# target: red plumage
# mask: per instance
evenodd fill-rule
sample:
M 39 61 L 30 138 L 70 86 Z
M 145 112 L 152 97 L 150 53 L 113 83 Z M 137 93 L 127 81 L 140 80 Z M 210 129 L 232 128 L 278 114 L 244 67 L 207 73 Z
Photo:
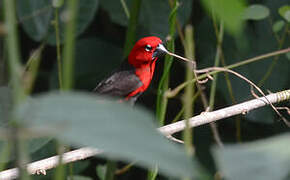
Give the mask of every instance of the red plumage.
M 127 100 L 131 100 L 135 101 L 139 95 L 145 91 L 148 87 L 152 79 L 154 73 L 156 60 L 164 54 L 166 50 L 162 44 L 162 40 L 157 37 L 152 36 L 143 38 L 136 42 L 127 59 L 121 65 L 118 69 L 113 72 L 110 76 L 99 83 L 95 89 L 96 92 L 105 95 L 121 97 Z

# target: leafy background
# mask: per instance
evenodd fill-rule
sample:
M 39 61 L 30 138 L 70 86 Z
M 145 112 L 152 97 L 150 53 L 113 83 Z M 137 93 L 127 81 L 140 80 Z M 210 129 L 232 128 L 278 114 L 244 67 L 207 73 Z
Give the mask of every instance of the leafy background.
M 123 175 L 119 175 L 116 179 L 146 179 L 146 168 L 150 168 L 157 162 L 160 166 L 159 179 L 167 179 L 172 176 L 196 176 L 200 179 L 218 179 L 221 171 L 225 179 L 289 179 L 289 130 L 268 107 L 251 112 L 244 116 L 229 118 L 218 123 L 218 128 L 223 143 L 227 144 L 223 150 L 216 146 L 209 126 L 194 127 L 193 138 L 195 153 L 193 158 L 186 158 L 184 149 L 179 145 L 168 142 L 154 131 L 157 123 L 153 123 L 158 84 L 161 77 L 164 64 L 161 58 L 157 64 L 155 75 L 150 87 L 139 99 L 135 112 L 123 105 L 108 102 L 107 106 L 91 92 L 98 82 L 119 65 L 124 58 L 123 52 L 129 20 L 120 1 L 112 0 L 79 0 L 77 21 L 74 72 L 75 89 L 87 92 L 62 94 L 55 93 L 43 94 L 59 88 L 55 32 L 55 8 L 50 0 L 16 0 L 16 10 L 22 64 L 26 64 L 32 53 L 45 42 L 45 46 L 41 53 L 41 60 L 31 99 L 13 110 L 9 106 L 10 88 L 0 87 L 0 126 L 5 129 L 10 114 L 15 114 L 18 119 L 28 127 L 53 129 L 55 139 L 43 138 L 28 140 L 27 149 L 31 160 L 37 160 L 54 155 L 60 142 L 67 142 L 74 147 L 85 145 L 102 148 L 108 151 L 107 155 L 73 164 L 73 174 L 67 169 L 67 175 L 75 175 L 75 179 L 87 178 L 91 179 L 102 178 L 106 157 L 122 160 L 120 167 L 138 158 L 137 165 Z M 222 45 L 224 58 L 227 65 L 266 53 L 289 47 L 289 7 L 286 0 L 268 0 L 245 3 L 235 3 L 229 0 L 220 0 L 213 4 L 207 1 L 180 0 L 177 12 L 177 17 L 180 27 L 184 28 L 186 24 L 193 24 L 194 31 L 195 52 L 198 68 L 213 66 L 217 44 L 211 9 L 215 7 L 216 17 L 225 23 L 225 32 Z M 289 88 L 290 82 L 289 76 L 290 59 L 288 53 L 236 68 L 235 70 L 258 84 L 265 75 L 271 65 L 275 63 L 269 77 L 261 86 L 264 91 L 268 90 L 274 92 Z M 166 40 L 169 33 L 169 17 L 172 10 L 168 1 L 145 0 L 141 2 L 136 34 L 136 40 L 143 36 L 154 35 Z M 224 75 L 220 74 L 218 78 L 217 94 L 214 109 L 228 106 L 234 103 L 230 97 Z M 230 76 L 232 89 L 236 102 L 241 102 L 252 98 L 249 86 L 237 78 Z M 185 63 L 174 60 L 170 73 L 170 82 L 169 87 L 173 88 L 185 81 Z M 2 41 L 5 37 L 0 34 L 0 85 L 7 86 L 8 82 L 7 67 L 7 48 Z M 166 115 L 166 123 L 170 123 L 182 107 L 181 94 L 169 100 Z M 67 0 L 58 10 L 58 17 L 61 43 L 64 42 Z M 14 155 L 7 156 L 5 141 L 0 142 L 1 167 L 14 167 Z M 175 49 L 177 54 L 184 55 L 181 37 L 176 32 Z M 202 104 L 199 99 L 194 106 L 195 115 L 203 112 Z M 36 179 L 51 179 L 55 173 L 54 169 L 46 176 L 32 176 Z M 242 22 L 236 21 L 240 11 L 244 13 Z M 133 5 L 133 0 L 126 1 L 129 10 Z M 206 93 L 209 93 L 210 82 L 206 86 Z M 0 12 L 5 7 L 0 0 Z M 0 22 L 4 21 L 1 13 Z M 237 132 L 242 132 L 237 138 Z M 289 102 L 282 105 L 289 106 Z

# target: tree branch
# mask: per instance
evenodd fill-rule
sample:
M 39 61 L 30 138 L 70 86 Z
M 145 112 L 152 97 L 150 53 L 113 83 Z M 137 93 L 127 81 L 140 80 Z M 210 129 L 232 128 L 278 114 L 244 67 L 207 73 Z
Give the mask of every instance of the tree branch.
M 190 127 L 195 127 L 213 122 L 230 117 L 236 115 L 240 114 L 244 114 L 250 111 L 264 106 L 269 105 L 269 103 L 278 103 L 284 101 L 290 100 L 290 89 L 280 92 L 271 94 L 261 98 L 251 100 L 238 104 L 221 109 L 215 111 L 207 112 L 202 113 L 189 119 L 189 123 Z M 67 152 L 62 155 L 62 160 L 61 162 L 65 164 L 88 158 L 94 156 L 103 152 L 102 150 L 86 147 L 71 151 Z M 45 174 L 46 170 L 51 169 L 55 167 L 59 164 L 59 160 L 60 156 L 57 155 L 52 157 L 31 163 L 27 165 L 27 170 L 29 174 Z M 158 128 L 159 131 L 164 135 L 168 137 L 177 132 L 181 131 L 185 129 L 185 120 L 184 120 Z M 0 180 L 17 179 L 19 172 L 17 168 L 10 169 L 0 172 Z

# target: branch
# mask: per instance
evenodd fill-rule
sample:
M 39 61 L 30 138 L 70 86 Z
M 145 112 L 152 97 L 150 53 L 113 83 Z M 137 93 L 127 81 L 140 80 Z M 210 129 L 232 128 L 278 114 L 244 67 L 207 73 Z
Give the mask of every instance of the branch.
M 46 175 L 46 170 L 54 168 L 58 165 L 60 161 L 59 160 L 60 157 L 61 156 L 57 155 L 52 157 L 38 161 L 31 163 L 27 165 L 27 172 L 30 174 L 42 174 Z M 67 152 L 62 155 L 62 163 L 65 164 L 73 162 L 80 160 L 86 159 L 86 158 L 94 156 L 103 152 L 103 151 L 100 150 L 87 147 L 85 147 L 73 151 Z M 0 179 L 2 180 L 6 180 L 17 179 L 19 174 L 18 168 L 14 168 L 12 169 L 11 169 L 0 172 Z
M 189 119 L 189 127 L 195 127 L 213 122 L 236 115 L 240 114 L 244 114 L 250 111 L 270 104 L 271 103 L 278 103 L 284 101 L 290 100 L 290 89 L 283 91 L 248 101 L 228 107 L 218 110 L 209 112 L 205 112 L 193 117 Z M 102 150 L 86 147 L 71 151 L 63 154 L 61 163 L 65 164 L 88 158 L 94 156 L 103 152 Z M 29 174 L 45 174 L 46 170 L 56 167 L 59 163 L 60 156 L 57 155 L 52 157 L 31 163 L 27 165 L 27 170 Z M 184 120 L 158 128 L 159 131 L 164 135 L 168 137 L 177 132 L 181 131 L 185 129 L 185 120 Z M 17 179 L 19 172 L 17 168 L 10 169 L 0 172 L 0 179 L 2 180 Z
M 189 119 L 189 124 L 191 127 L 195 127 L 213 122 L 239 114 L 245 114 L 252 110 L 268 105 L 269 105 L 269 101 L 271 104 L 289 100 L 290 100 L 290 89 L 283 91 L 255 99 L 238 104 L 218 110 L 214 111 L 201 113 L 201 114 L 193 117 Z M 171 135 L 177 132 L 182 131 L 185 127 L 185 120 L 183 120 L 175 123 L 164 126 L 160 128 L 159 127 L 160 132 L 166 136 Z

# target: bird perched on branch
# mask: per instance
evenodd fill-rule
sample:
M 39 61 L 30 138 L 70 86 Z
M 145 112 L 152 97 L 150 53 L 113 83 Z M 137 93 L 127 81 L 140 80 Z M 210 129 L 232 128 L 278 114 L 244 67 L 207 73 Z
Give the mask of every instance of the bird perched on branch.
M 126 100 L 130 100 L 133 104 L 139 96 L 147 89 L 152 79 L 154 73 L 156 60 L 161 57 L 167 52 L 166 48 L 164 47 L 160 38 L 152 36 L 148 37 L 145 37 L 136 42 L 128 57 L 121 65 L 118 69 L 114 71 L 111 75 L 100 82 L 94 90 L 96 92 L 100 94 L 111 96 L 124 98 Z

